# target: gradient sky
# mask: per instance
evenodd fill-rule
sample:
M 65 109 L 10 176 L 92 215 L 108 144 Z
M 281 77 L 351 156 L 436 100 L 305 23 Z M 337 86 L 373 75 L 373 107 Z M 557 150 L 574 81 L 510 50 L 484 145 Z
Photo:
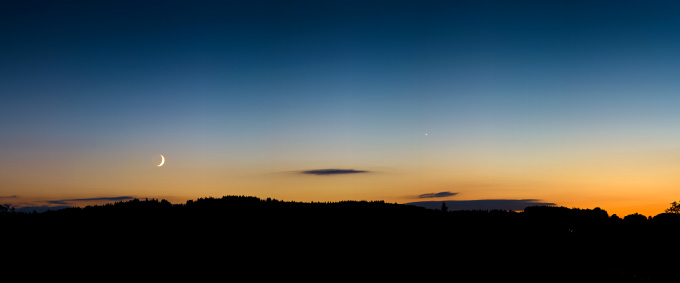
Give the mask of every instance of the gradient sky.
M 600 208 L 622 216 L 636 212 L 654 216 L 680 198 L 680 72 L 680 3 L 673 1 L 147 1 L 16 1 L 0 2 L 0 202 L 26 207 L 61 203 L 80 205 L 123 197 L 164 198 L 176 203 L 205 196 L 244 195 L 301 201 L 378 200 L 403 203 L 421 200 L 420 195 L 451 192 L 441 200 L 534 199 L 569 207 Z M 348 169 L 367 172 L 307 174 L 303 170 Z M 164 154 L 167 163 L 159 169 L 160 154 Z

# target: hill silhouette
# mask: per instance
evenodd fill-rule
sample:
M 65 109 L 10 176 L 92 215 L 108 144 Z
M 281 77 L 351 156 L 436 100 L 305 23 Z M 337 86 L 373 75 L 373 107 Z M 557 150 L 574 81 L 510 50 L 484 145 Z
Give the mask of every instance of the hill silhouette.
M 125 262 L 133 265 L 160 264 L 169 271 L 220 268 L 227 266 L 235 273 L 249 268 L 300 275 L 313 273 L 337 276 L 375 276 L 374 279 L 410 275 L 419 280 L 440 278 L 485 280 L 489 279 L 564 280 L 675 280 L 674 266 L 679 262 L 672 253 L 678 246 L 677 236 L 680 231 L 680 214 L 663 213 L 651 218 L 636 214 L 620 218 L 601 209 L 584 209 L 549 206 L 528 207 L 522 212 L 497 210 L 459 211 L 445 211 L 376 201 L 298 202 L 242 196 L 226 196 L 221 198 L 202 198 L 181 204 L 172 204 L 166 200 L 136 199 L 97 206 L 77 207 L 31 214 L 6 211 L 0 215 L 5 246 L 10 248 L 17 262 L 36 261 L 36 254 L 49 255 L 51 265 L 65 264 L 58 258 L 65 258 L 94 269 L 116 262 L 115 253 L 123 256 Z

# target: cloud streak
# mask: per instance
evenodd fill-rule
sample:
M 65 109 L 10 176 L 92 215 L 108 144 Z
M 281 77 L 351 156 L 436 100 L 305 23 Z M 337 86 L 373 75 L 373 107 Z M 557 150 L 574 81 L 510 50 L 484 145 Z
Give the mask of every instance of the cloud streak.
M 26 213 L 31 213 L 35 211 L 37 213 L 41 213 L 50 210 L 54 211 L 67 208 L 69 208 L 72 206 L 55 206 L 41 205 L 39 206 L 24 206 L 17 209 L 17 212 Z
M 78 206 L 83 202 L 112 202 L 130 200 L 135 198 L 131 196 L 118 196 L 116 197 L 83 198 L 73 199 L 49 200 L 33 201 L 33 202 L 17 204 L 17 211 L 30 213 L 34 211 L 40 213 L 49 210 L 56 210 Z M 12 198 L 16 198 L 16 196 L 12 196 Z
M 120 196 L 118 197 L 109 197 L 93 198 L 71 199 L 56 200 L 46 201 L 48 204 L 61 205 L 67 205 L 71 202 L 93 201 L 121 201 L 134 199 L 134 197 L 128 196 Z
M 527 207 L 532 206 L 552 206 L 556 205 L 555 203 L 543 202 L 537 199 L 484 199 L 480 200 L 467 200 L 433 201 L 426 201 L 406 203 L 404 204 L 423 207 L 430 209 L 441 209 L 442 203 L 446 203 L 449 210 L 511 210 L 518 211 L 523 210 Z
M 370 171 L 361 170 L 347 169 L 314 169 L 316 170 L 311 170 L 301 171 L 302 174 L 313 175 L 338 175 L 347 174 L 366 173 Z
M 446 191 L 447 192 L 432 193 L 422 194 L 417 197 L 419 198 L 439 198 L 453 196 L 458 194 L 459 193 L 454 193 Z

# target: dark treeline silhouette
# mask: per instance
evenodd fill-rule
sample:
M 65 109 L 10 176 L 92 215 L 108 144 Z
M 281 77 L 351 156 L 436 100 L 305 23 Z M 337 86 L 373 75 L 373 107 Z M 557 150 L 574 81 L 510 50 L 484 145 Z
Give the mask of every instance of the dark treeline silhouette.
M 298 202 L 242 196 L 226 196 L 221 198 L 202 198 L 181 204 L 172 204 L 166 200 L 138 199 L 97 206 L 77 207 L 39 213 L 18 213 L 7 208 L 0 215 L 3 244 L 12 248 L 17 262 L 35 261 L 36 254 L 48 255 L 56 265 L 63 256 L 92 268 L 111 266 L 116 254 L 123 256 L 123 261 L 132 265 L 158 264 L 172 270 L 223 268 L 227 265 L 233 273 L 249 268 L 293 274 L 332 274 L 336 276 L 371 276 L 375 279 L 408 274 L 423 281 L 432 276 L 466 281 L 470 279 L 583 280 L 668 280 L 676 278 L 675 267 L 679 262 L 676 256 L 680 226 L 680 214 L 664 213 L 651 217 L 633 214 L 620 218 L 601 209 L 583 209 L 552 206 L 528 207 L 522 212 L 497 210 L 481 211 L 447 211 L 445 205 L 439 210 L 375 201 Z

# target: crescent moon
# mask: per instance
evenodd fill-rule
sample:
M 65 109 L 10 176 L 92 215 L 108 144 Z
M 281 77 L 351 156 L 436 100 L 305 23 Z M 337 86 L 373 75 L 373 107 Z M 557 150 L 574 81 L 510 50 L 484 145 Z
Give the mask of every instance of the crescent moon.
M 162 154 L 160 155 L 162 159 L 162 160 L 160 164 L 156 166 L 159 167 L 160 167 L 164 164 L 165 160 L 164 156 Z

